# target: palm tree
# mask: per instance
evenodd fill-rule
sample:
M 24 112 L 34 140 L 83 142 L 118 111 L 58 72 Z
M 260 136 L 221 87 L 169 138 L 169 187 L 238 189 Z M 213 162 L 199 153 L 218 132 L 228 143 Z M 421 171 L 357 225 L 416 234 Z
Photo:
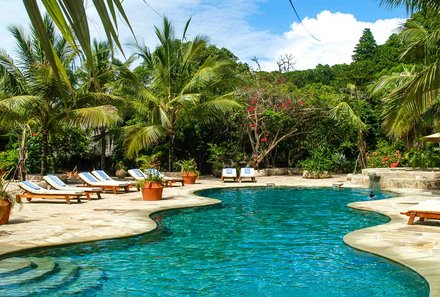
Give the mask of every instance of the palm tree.
M 4 125 L 14 123 L 24 123 L 41 130 L 42 134 L 41 149 L 41 173 L 45 174 L 47 170 L 48 145 L 51 134 L 58 132 L 63 125 L 67 125 L 86 128 L 108 126 L 119 120 L 116 108 L 110 105 L 104 105 L 96 106 L 96 102 L 89 98 L 108 98 L 110 95 L 89 92 L 85 93 L 77 92 L 70 83 L 72 80 L 59 80 L 56 76 L 53 69 L 48 60 L 46 54 L 42 49 L 40 42 L 35 31 L 29 36 L 20 28 L 12 26 L 10 30 L 15 37 L 18 51 L 16 61 L 3 51 L 0 52 L 0 77 L 5 98 L 0 101 L 0 124 Z M 71 63 L 75 56 L 65 39 L 58 35 L 53 24 L 49 18 L 45 18 L 44 23 L 48 36 L 65 68 Z
M 184 120 L 193 118 L 205 122 L 215 120 L 222 114 L 240 106 L 233 98 L 233 94 L 226 94 L 209 99 L 203 96 L 203 91 L 206 87 L 215 84 L 219 74 L 223 67 L 227 65 L 224 61 L 210 57 L 203 60 L 202 56 L 207 44 L 207 38 L 203 36 L 197 36 L 191 41 L 186 41 L 186 33 L 191 20 L 187 21 L 181 41 L 176 38 L 173 27 L 166 17 L 164 20 L 162 29 L 155 27 L 156 36 L 159 40 L 159 45 L 152 54 L 147 47 L 138 45 L 138 55 L 144 59 L 144 66 L 150 74 L 151 80 L 148 86 L 137 84 L 139 99 L 134 102 L 139 112 L 143 112 L 148 124 L 139 124 L 126 127 L 127 135 L 126 139 L 127 157 L 133 157 L 141 150 L 167 137 L 169 145 L 168 165 L 170 171 L 173 164 L 176 127 Z
M 359 90 L 357 89 L 355 85 L 348 84 L 346 90 L 347 95 L 343 97 L 343 100 L 330 110 L 330 116 L 335 119 L 348 123 L 348 125 L 357 129 L 357 138 L 359 154 L 359 158 L 361 162 L 362 168 L 366 168 L 366 152 L 367 154 L 366 144 L 363 136 L 366 129 L 366 124 L 362 120 L 362 101 L 363 97 Z
M 113 95 L 119 92 L 120 87 L 131 74 L 129 67 L 133 61 L 132 57 L 123 63 L 118 60 L 113 58 L 111 54 L 111 50 L 108 42 L 100 42 L 93 40 L 93 53 L 92 69 L 88 63 L 84 63 L 76 74 L 79 87 L 79 92 L 83 94 L 107 94 L 100 98 L 94 98 L 95 103 L 97 99 L 104 103 L 108 103 L 121 108 L 125 101 L 121 96 Z M 105 126 L 95 129 L 93 140 L 99 144 L 97 146 L 101 154 L 100 168 L 105 169 L 105 155 L 108 142 L 112 140 L 115 133 L 117 131 L 116 126 L 112 127 Z M 83 99 L 91 99 L 86 97 Z

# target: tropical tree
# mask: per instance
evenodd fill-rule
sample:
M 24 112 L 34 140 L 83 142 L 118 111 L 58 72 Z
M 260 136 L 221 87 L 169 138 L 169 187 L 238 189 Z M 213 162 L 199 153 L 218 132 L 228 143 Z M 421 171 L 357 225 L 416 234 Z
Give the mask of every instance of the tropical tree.
M 357 145 L 359 152 L 359 159 L 361 163 L 362 168 L 366 168 L 366 161 L 367 152 L 366 143 L 364 139 L 364 133 L 366 129 L 366 125 L 362 119 L 362 114 L 363 110 L 362 106 L 365 99 L 365 95 L 364 95 L 357 89 L 355 85 L 348 84 L 345 90 L 345 95 L 342 99 L 335 107 L 330 110 L 330 116 L 335 119 L 339 121 L 344 122 L 357 130 Z
M 248 85 L 238 90 L 237 94 L 241 99 L 245 108 L 242 119 L 243 120 L 244 130 L 247 135 L 252 152 L 251 161 L 251 165 L 257 168 L 278 145 L 283 141 L 306 132 L 308 120 L 312 117 L 319 117 L 319 112 L 309 106 L 294 93 L 287 89 L 286 80 L 282 75 L 270 74 L 260 72 L 252 74 Z
M 122 98 L 127 96 L 120 91 L 122 84 L 132 77 L 129 67 L 133 61 L 132 57 L 123 63 L 119 60 L 112 58 L 111 49 L 108 42 L 93 40 L 92 64 L 87 63 L 83 63 L 81 68 L 75 74 L 78 87 L 78 92 L 83 95 L 84 100 L 93 100 L 98 101 L 102 104 L 111 104 L 117 107 L 123 107 L 126 102 Z M 106 164 L 105 163 L 107 144 L 112 141 L 114 136 L 118 130 L 116 126 L 104 126 L 94 129 L 94 135 L 93 139 L 101 155 L 100 167 L 104 169 Z M 86 94 L 105 94 L 105 96 L 91 98 Z M 81 102 L 82 105 L 87 102 Z
M 363 33 L 361 37 L 360 36 L 359 42 L 355 47 L 354 53 L 352 56 L 354 62 L 357 62 L 363 60 L 372 59 L 374 56 L 377 50 L 377 44 L 371 31 L 371 29 L 367 28 L 363 30 Z
M 207 44 L 207 38 L 203 36 L 198 36 L 187 42 L 187 30 L 191 20 L 187 21 L 181 40 L 177 39 L 172 25 L 167 18 L 164 18 L 162 29 L 155 27 L 156 35 L 159 40 L 159 46 L 152 53 L 147 47 L 138 45 L 138 54 L 144 61 L 144 66 L 150 79 L 146 86 L 137 84 L 139 97 L 134 103 L 138 111 L 144 114 L 144 123 L 137 124 L 126 127 L 127 134 L 126 143 L 128 157 L 133 157 L 141 150 L 164 139 L 167 139 L 169 148 L 168 161 L 169 170 L 171 170 L 174 160 L 174 152 L 176 127 L 185 119 L 192 118 L 205 122 L 214 121 L 220 116 L 231 110 L 240 106 L 233 98 L 233 94 L 230 93 L 208 98 L 202 93 L 205 88 L 216 83 L 221 71 L 227 64 L 222 60 L 209 56 L 205 59 L 201 59 Z
M 1 85 L 4 99 L 0 100 L 0 123 L 4 126 L 8 124 L 25 124 L 41 131 L 42 135 L 41 144 L 41 173 L 46 174 L 47 167 L 48 146 L 51 134 L 57 133 L 63 125 L 67 125 L 85 128 L 98 127 L 110 125 L 119 120 L 116 108 L 110 105 L 96 105 L 100 101 L 88 100 L 92 98 L 107 98 L 112 97 L 107 94 L 89 92 L 85 93 L 77 92 L 70 83 L 72 79 L 59 81 L 43 50 L 35 30 L 29 35 L 20 28 L 13 26 L 9 29 L 16 39 L 17 51 L 17 60 L 12 59 L 4 50 L 0 52 Z M 58 34 L 49 18 L 45 18 L 44 23 L 50 41 L 53 45 L 65 68 L 72 62 L 75 56 L 65 39 Z

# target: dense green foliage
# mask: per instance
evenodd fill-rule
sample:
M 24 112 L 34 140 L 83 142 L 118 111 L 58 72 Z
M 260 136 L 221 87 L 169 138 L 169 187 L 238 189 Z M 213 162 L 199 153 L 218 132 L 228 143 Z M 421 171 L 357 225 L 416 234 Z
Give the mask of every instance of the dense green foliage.
M 42 24 L 48 39 L 54 45 L 58 62 L 62 64 L 66 75 L 58 73 L 38 38 L 43 32 L 26 33 L 12 26 L 11 32 L 17 40 L 19 52 L 15 61 L 5 52 L 0 52 L 0 129 L 6 132 L 0 139 L 0 166 L 11 169 L 18 161 L 18 152 L 27 153 L 28 172 L 38 172 L 72 170 L 76 165 L 81 170 L 96 168 L 109 169 L 108 164 L 123 164 L 128 167 L 160 166 L 172 170 L 189 159 L 203 174 L 231 166 L 273 167 L 277 166 L 302 167 L 312 172 L 328 171 L 347 172 L 367 166 L 374 167 L 416 166 L 426 168 L 440 165 L 436 147 L 423 144 L 420 137 L 440 127 L 438 92 L 440 88 L 439 59 L 440 13 L 435 3 L 420 1 L 383 1 L 387 6 L 407 5 L 409 10 L 417 12 L 405 24 L 402 31 L 391 36 L 385 44 L 378 45 L 370 29 L 365 29 L 353 51 L 353 63 L 337 65 L 319 65 L 312 69 L 282 73 L 257 71 L 239 61 L 229 50 L 211 45 L 204 35 L 188 40 L 189 20 L 180 39 L 176 37 L 171 23 L 165 18 L 161 27 L 155 27 L 159 45 L 151 50 L 145 45 L 137 45 L 137 54 L 123 63 L 112 58 L 110 44 L 102 42 L 84 44 L 88 52 L 82 52 L 59 34 L 48 18 Z M 140 56 L 141 64 L 134 69 L 129 65 Z

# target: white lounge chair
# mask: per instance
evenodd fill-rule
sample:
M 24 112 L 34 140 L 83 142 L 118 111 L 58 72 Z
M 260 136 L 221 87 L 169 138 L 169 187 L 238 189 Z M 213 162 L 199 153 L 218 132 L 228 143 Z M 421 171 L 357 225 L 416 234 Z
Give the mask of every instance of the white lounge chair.
M 406 212 L 401 212 L 401 214 L 405 214 L 405 215 L 409 216 L 408 225 L 412 225 L 416 217 L 419 217 L 419 221 L 423 221 L 426 219 L 440 219 L 440 201 L 438 200 L 427 200 L 409 208 Z
M 148 177 L 147 176 L 142 170 L 135 168 L 137 169 L 129 169 L 128 171 L 129 175 L 133 177 L 136 180 L 142 180 Z
M 180 182 L 184 187 L 184 182 L 182 178 L 168 177 L 163 174 L 158 170 L 154 168 L 151 168 L 147 169 L 147 171 L 148 173 L 154 176 L 160 176 L 164 181 L 167 186 L 172 186 L 174 182 Z
M 103 190 L 109 190 L 113 191 L 114 194 L 117 194 L 118 189 L 123 189 L 127 193 L 129 190 L 129 184 L 125 183 L 120 183 L 116 181 L 100 181 L 94 176 L 89 172 L 81 172 L 80 174 L 79 172 L 79 177 L 84 183 L 84 185 L 91 187 L 99 187 Z
M 221 181 L 224 182 L 225 179 L 228 178 L 233 179 L 235 182 L 237 179 L 237 172 L 235 168 L 224 168 L 222 171 Z
M 243 178 L 250 178 L 252 182 L 256 182 L 255 176 L 255 172 L 254 168 L 251 168 L 247 167 L 245 168 L 241 168 L 240 170 L 240 174 L 239 181 L 241 182 Z
M 22 198 L 26 198 L 30 202 L 33 198 L 52 199 L 65 199 L 68 205 L 71 198 L 77 199 L 78 202 L 82 202 L 80 197 L 86 195 L 84 191 L 51 190 L 45 189 L 30 181 L 23 181 L 19 183 L 19 187 L 25 191 L 25 193 L 16 195 L 16 199 L 19 200 Z
M 88 200 L 90 200 L 90 193 L 94 193 L 97 195 L 98 199 L 101 199 L 101 194 L 103 190 L 101 188 L 97 187 L 79 187 L 81 188 L 66 185 L 64 182 L 55 175 L 47 175 L 43 177 L 43 178 L 49 186 L 57 190 L 70 191 L 84 191 Z
M 118 183 L 121 185 L 127 185 L 130 187 L 136 187 L 138 191 L 139 189 L 138 184 L 134 182 L 124 181 L 118 181 L 111 178 L 105 171 L 101 170 L 95 170 L 91 172 L 99 181 L 108 182 L 113 182 Z

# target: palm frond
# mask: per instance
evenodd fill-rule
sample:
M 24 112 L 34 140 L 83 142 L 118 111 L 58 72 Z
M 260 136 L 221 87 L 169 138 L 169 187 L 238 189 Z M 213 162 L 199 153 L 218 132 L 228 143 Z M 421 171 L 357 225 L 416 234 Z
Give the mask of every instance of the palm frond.
M 171 122 L 166 112 L 161 107 L 157 106 L 155 106 L 151 111 L 150 120 L 151 118 L 151 123 L 154 125 L 160 125 L 166 129 L 169 129 L 171 126 Z
M 66 116 L 68 124 L 75 127 L 88 128 L 93 128 L 108 127 L 113 125 L 120 121 L 121 119 L 116 108 L 110 105 L 105 105 L 101 106 L 81 108 L 69 111 Z
M 242 105 L 236 101 L 236 97 L 234 93 L 228 93 L 197 105 L 193 108 L 179 114 L 179 118 L 187 117 L 188 118 L 193 118 L 204 123 L 211 123 L 217 121 L 220 117 L 224 116 L 229 113 L 242 108 Z
M 348 103 L 343 101 L 330 110 L 329 115 L 334 119 L 339 120 L 343 119 L 360 130 L 364 130 L 366 129 L 366 125 L 362 120 L 356 113 Z
M 129 158 L 134 158 L 141 150 L 157 143 L 163 138 L 165 134 L 162 126 L 158 125 L 142 126 L 144 125 L 133 125 L 124 127 L 124 131 L 125 137 L 124 146 L 126 149 L 126 156 Z

